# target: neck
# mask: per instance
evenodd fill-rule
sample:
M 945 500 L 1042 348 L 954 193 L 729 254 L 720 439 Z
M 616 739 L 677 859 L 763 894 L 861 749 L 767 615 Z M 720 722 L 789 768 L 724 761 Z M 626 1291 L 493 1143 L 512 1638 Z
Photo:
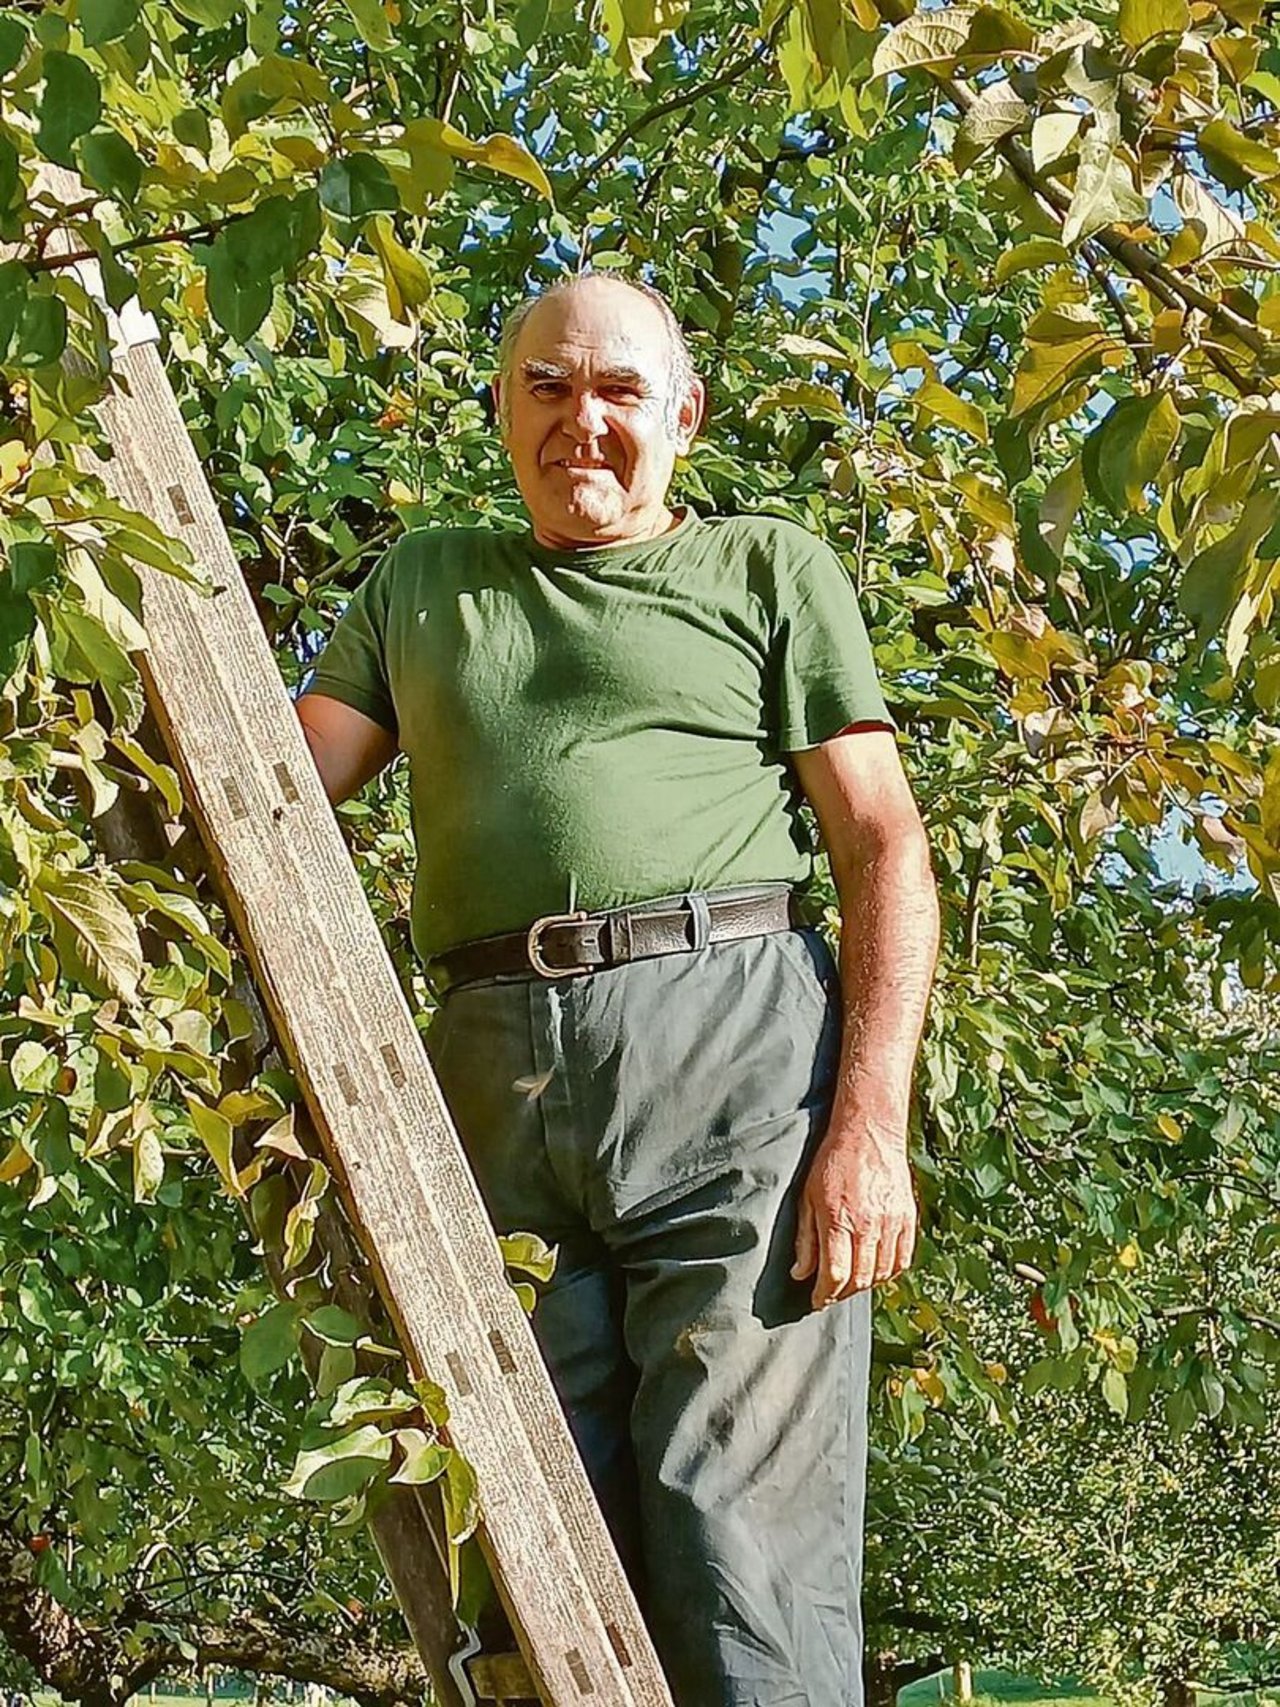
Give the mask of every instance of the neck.
M 678 526 L 685 512 L 675 512 L 664 505 L 659 511 L 643 520 L 632 518 L 630 525 L 624 524 L 615 529 L 605 530 L 588 539 L 558 535 L 535 524 L 533 530 L 536 541 L 546 548 L 561 551 L 589 551 L 642 542 L 663 535 Z

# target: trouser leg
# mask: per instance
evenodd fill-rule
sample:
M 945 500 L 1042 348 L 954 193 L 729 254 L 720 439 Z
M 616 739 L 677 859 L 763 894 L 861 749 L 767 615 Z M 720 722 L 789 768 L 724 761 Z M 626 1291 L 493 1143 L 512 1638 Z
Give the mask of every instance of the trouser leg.
M 624 1284 L 607 1250 L 559 1179 L 547 1149 L 546 1108 L 556 1109 L 564 1097 L 560 1085 L 536 1089 L 549 1068 L 530 1016 L 530 988 L 521 982 L 488 984 L 450 996 L 427 1033 L 427 1050 L 497 1233 L 533 1232 L 558 1250 L 551 1282 L 539 1285 L 532 1325 L 586 1469 L 624 1565 L 638 1591 L 642 1585 L 636 1470 L 628 1423 L 636 1379 L 623 1342 Z
M 788 932 L 632 968 L 611 987 L 612 972 L 578 995 L 584 1036 L 621 1034 L 615 1091 L 618 1116 L 604 1142 L 595 1217 L 627 1278 L 626 1342 L 640 1378 L 631 1417 L 649 1581 L 646 1612 L 679 1707 L 850 1707 L 861 1700 L 860 1576 L 864 1495 L 870 1303 L 865 1295 L 813 1314 L 806 1285 L 790 1280 L 797 1202 L 809 1159 L 826 1126 L 839 1047 L 838 980 L 819 940 Z

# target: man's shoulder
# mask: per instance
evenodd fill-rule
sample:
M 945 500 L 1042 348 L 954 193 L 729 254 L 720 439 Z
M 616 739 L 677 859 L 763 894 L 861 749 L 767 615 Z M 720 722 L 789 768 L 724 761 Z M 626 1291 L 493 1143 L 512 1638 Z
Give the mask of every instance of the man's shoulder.
M 825 548 L 825 542 L 812 530 L 788 518 L 767 513 L 744 513 L 733 515 L 713 515 L 703 518 L 705 524 L 716 531 L 716 536 L 735 546 L 755 546 L 768 550 L 795 553 L 809 553 Z
M 455 527 L 422 526 L 408 529 L 389 551 L 388 558 L 397 570 L 404 566 L 432 566 L 447 562 L 475 561 L 509 554 L 520 549 L 521 541 L 527 541 L 527 532 L 511 527 Z

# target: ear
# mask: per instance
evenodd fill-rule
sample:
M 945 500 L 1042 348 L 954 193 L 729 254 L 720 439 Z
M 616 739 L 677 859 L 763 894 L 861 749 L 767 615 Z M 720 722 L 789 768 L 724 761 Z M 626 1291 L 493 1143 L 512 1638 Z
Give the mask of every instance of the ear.
M 706 386 L 700 378 L 694 377 L 681 401 L 677 422 L 676 438 L 678 454 L 683 455 L 688 453 L 702 425 L 706 411 Z

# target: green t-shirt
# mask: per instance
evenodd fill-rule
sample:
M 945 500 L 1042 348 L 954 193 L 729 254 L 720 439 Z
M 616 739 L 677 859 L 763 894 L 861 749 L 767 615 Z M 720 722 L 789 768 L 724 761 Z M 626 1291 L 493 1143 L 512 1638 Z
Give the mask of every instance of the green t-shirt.
M 768 517 L 704 518 L 686 512 L 670 533 L 636 544 L 575 552 L 544 549 L 530 533 L 424 529 L 404 535 L 361 584 L 337 625 L 306 689 L 345 702 L 395 733 L 408 758 L 417 864 L 412 915 L 413 944 L 424 961 L 464 941 L 522 928 L 548 912 L 605 908 L 688 891 L 774 880 L 803 885 L 812 875 L 812 849 L 787 751 L 814 746 L 856 721 L 890 726 L 850 576 L 828 546 L 795 524 Z

